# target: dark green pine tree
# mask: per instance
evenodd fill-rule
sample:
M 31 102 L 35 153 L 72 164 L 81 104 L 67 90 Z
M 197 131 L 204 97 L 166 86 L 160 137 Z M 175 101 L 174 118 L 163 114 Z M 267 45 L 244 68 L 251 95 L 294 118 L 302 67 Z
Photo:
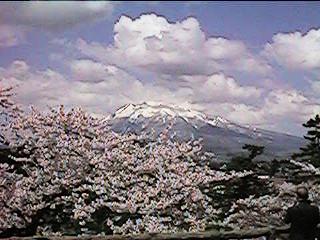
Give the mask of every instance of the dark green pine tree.
M 260 146 L 248 144 L 245 144 L 242 148 L 242 149 L 247 151 L 246 157 L 242 155 L 233 157 L 227 165 L 227 169 L 230 170 L 240 171 L 247 170 L 254 170 L 256 167 L 256 163 L 253 162 L 253 159 L 262 154 L 264 150 L 264 146 Z
M 316 167 L 320 167 L 320 118 L 318 113 L 314 118 L 312 118 L 302 125 L 306 128 L 309 129 L 304 137 L 308 142 L 309 143 L 305 146 L 300 148 L 301 152 L 293 155 L 292 157 L 295 159 L 298 159 L 312 164 Z

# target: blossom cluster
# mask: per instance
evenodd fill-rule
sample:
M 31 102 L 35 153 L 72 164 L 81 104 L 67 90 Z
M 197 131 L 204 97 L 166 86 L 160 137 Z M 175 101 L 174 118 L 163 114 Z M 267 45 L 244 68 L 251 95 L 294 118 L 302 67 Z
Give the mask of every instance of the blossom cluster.
M 235 229 L 246 228 L 253 228 L 269 226 L 282 226 L 284 223 L 284 219 L 287 209 L 296 203 L 296 191 L 297 187 L 302 186 L 309 188 L 309 199 L 314 205 L 319 206 L 320 204 L 320 183 L 306 182 L 298 185 L 291 183 L 284 182 L 280 184 L 274 183 L 275 194 L 267 195 L 256 197 L 252 195 L 249 197 L 244 199 L 240 199 L 234 202 L 229 212 L 229 216 L 224 220 L 224 224 Z
M 68 227 L 79 233 L 103 231 L 110 233 L 170 232 L 181 231 L 195 231 L 204 230 L 207 224 L 215 220 L 219 210 L 212 207 L 213 199 L 206 194 L 212 183 L 225 182 L 252 174 L 251 172 L 223 172 L 209 169 L 209 161 L 201 152 L 201 141 L 193 141 L 180 143 L 172 141 L 165 130 L 157 139 L 151 139 L 147 134 L 138 136 L 133 134 L 119 135 L 109 129 L 106 121 L 94 117 L 78 108 L 67 111 L 62 106 L 58 109 L 52 109 L 47 114 L 32 108 L 31 113 L 19 114 L 13 117 L 9 124 L 0 128 L 3 141 L 11 150 L 5 162 L 0 164 L 0 205 L 2 210 L 0 214 L 0 233 L 14 229 L 24 229 L 34 225 L 38 231 L 51 232 L 62 231 L 64 227 L 56 227 L 66 219 L 71 223 Z

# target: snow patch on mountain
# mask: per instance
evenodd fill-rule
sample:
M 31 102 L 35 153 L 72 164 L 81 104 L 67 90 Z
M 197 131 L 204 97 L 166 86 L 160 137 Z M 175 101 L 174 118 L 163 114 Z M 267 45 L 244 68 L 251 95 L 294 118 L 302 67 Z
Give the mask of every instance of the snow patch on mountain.
M 156 105 L 147 103 L 140 104 L 128 104 L 120 108 L 114 113 L 113 118 L 115 119 L 124 118 L 128 118 L 130 122 L 134 122 L 136 120 L 140 117 L 148 118 L 161 117 L 164 122 L 166 118 L 180 118 L 184 119 L 187 123 L 193 123 L 196 121 L 204 122 L 213 126 L 226 127 L 233 124 L 231 122 L 219 116 L 211 117 L 207 117 L 207 115 L 201 112 L 176 106 L 167 106 L 160 104 Z

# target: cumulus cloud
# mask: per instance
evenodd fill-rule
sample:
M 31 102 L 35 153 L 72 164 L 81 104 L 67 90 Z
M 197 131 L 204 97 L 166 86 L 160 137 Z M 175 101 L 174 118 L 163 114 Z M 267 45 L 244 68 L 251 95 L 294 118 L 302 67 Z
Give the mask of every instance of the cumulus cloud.
M 19 44 L 24 41 L 25 36 L 24 31 L 20 26 L 20 28 L 15 26 L 4 24 L 0 24 L 0 48 L 5 47 L 10 47 L 15 46 Z
M 300 33 L 302 32 L 286 33 L 279 33 L 273 36 L 271 43 L 266 44 L 263 54 L 272 59 L 282 66 L 292 69 L 301 69 L 305 70 L 320 69 L 320 29 L 313 29 L 305 34 Z
M 19 102 L 26 106 L 31 105 L 42 107 L 46 106 L 46 104 L 51 105 L 57 105 L 59 101 L 63 98 L 64 93 L 62 92 L 63 90 L 68 91 L 68 85 L 64 77 L 60 74 L 50 69 L 43 71 L 35 71 L 31 70 L 30 66 L 25 62 L 20 60 L 16 60 L 7 68 L 0 68 L 0 78 L 3 79 L 2 83 L 7 85 L 11 85 L 16 86 L 17 97 Z
M 320 96 L 320 81 L 311 81 L 311 88 L 316 95 L 317 93 L 317 96 Z
M 209 102 L 235 102 L 244 101 L 248 99 L 252 100 L 257 101 L 261 95 L 263 90 L 252 86 L 242 86 L 238 84 L 234 78 L 226 76 L 222 73 L 218 73 L 207 76 L 183 76 L 180 78 L 189 84 L 186 85 L 193 89 L 194 93 L 194 101 Z
M 260 104 L 246 104 L 242 102 L 233 102 L 217 103 L 213 102 L 201 104 L 202 111 L 212 114 L 218 114 L 230 120 L 244 125 L 248 125 L 271 130 L 302 136 L 306 130 L 302 128 L 302 123 L 305 122 L 316 114 L 320 112 L 320 107 L 319 103 L 314 102 L 302 94 L 293 89 L 288 90 L 274 90 L 269 92 Z
M 261 106 L 255 106 L 248 104 L 237 102 L 239 103 L 233 102 L 228 102 L 218 103 L 212 102 L 203 104 L 203 111 L 204 111 L 212 115 L 219 115 L 233 122 L 245 125 L 251 125 L 256 126 L 265 127 L 269 128 L 270 124 L 265 118 L 264 120 L 262 109 L 261 111 Z
M 60 104 L 63 104 L 69 107 L 81 106 L 94 113 L 99 108 L 103 111 L 107 112 L 110 105 L 109 99 L 116 96 L 108 96 L 109 92 L 107 90 L 112 88 L 109 83 L 117 76 L 109 76 L 108 83 L 85 82 L 70 78 L 50 69 L 46 69 L 40 71 L 32 69 L 26 62 L 18 60 L 12 63 L 8 68 L 0 68 L 0 77 L 5 80 L 2 82 L 7 85 L 16 85 L 17 97 L 17 101 L 26 106 L 33 105 L 43 110 L 48 106 L 56 106 Z
M 314 112 L 314 107 L 308 99 L 301 93 L 295 90 L 275 90 L 271 91 L 265 101 L 265 108 L 267 111 L 266 113 L 272 115 L 270 116 L 274 119 L 285 116 L 292 117 L 294 116 L 294 119 L 301 121 L 301 119 L 296 119 L 300 117 L 304 117 L 307 115 L 312 115 Z
M 213 101 L 217 102 L 230 101 L 238 99 L 254 98 L 260 96 L 260 90 L 250 87 L 243 87 L 237 84 L 233 78 L 218 74 L 206 77 L 202 76 L 195 77 L 194 79 L 189 76 L 185 76 L 186 86 L 181 86 L 177 89 L 171 89 L 156 82 L 143 82 L 121 69 L 115 66 L 105 64 L 87 59 L 72 60 L 69 64 L 70 72 L 70 76 L 65 76 L 51 69 L 47 69 L 40 71 L 32 69 L 26 62 L 20 60 L 14 61 L 9 67 L 0 69 L 0 77 L 5 79 L 5 83 L 13 85 L 19 85 L 18 92 L 19 101 L 27 105 L 32 104 L 43 108 L 47 105 L 57 105 L 61 103 L 72 106 L 81 105 L 91 111 L 103 113 L 110 112 L 122 105 L 128 103 L 155 102 L 188 106 L 198 107 L 204 102 Z M 205 94 L 202 89 L 210 90 Z
M 191 75 L 198 74 L 212 74 L 219 71 L 227 71 L 231 70 L 262 74 L 266 74 L 271 71 L 271 67 L 261 58 L 253 54 L 242 42 L 213 37 L 207 38 L 201 28 L 197 19 L 190 17 L 180 22 L 170 23 L 166 18 L 152 14 L 145 14 L 135 19 L 122 15 L 114 27 L 114 44 L 106 46 L 100 43 L 94 42 L 89 43 L 80 38 L 77 43 L 77 48 L 85 55 L 108 64 L 116 64 L 123 67 L 138 67 L 161 74 L 182 75 L 187 74 Z
M 73 74 L 73 76 L 76 80 L 80 81 L 89 82 L 99 82 L 103 81 L 107 78 L 114 72 L 115 72 L 116 68 L 111 66 L 107 66 L 101 63 L 92 61 L 87 59 L 84 59 L 80 60 L 73 60 L 70 64 L 70 68 Z
M 232 121 L 242 124 L 249 124 L 282 131 L 284 122 L 298 126 L 314 114 L 320 111 L 319 106 L 307 96 L 287 86 L 273 85 L 270 78 L 274 77 L 271 67 L 260 57 L 256 55 L 241 41 L 230 40 L 220 37 L 207 37 L 202 30 L 197 20 L 191 17 L 179 22 L 168 22 L 166 18 L 151 14 L 146 14 L 134 19 L 122 15 L 114 27 L 114 42 L 108 45 L 96 42 L 88 42 L 80 38 L 76 43 L 64 38 L 51 40 L 51 44 L 62 47 L 64 52 L 55 51 L 48 57 L 53 61 L 63 63 L 63 69 L 67 69 L 67 74 L 62 74 L 52 69 L 36 70 L 23 61 L 16 61 L 6 68 L 0 68 L 0 78 L 4 78 L 6 83 L 19 84 L 17 98 L 26 105 L 32 104 L 42 108 L 48 105 L 55 106 L 62 103 L 69 107 L 80 106 L 93 113 L 111 113 L 123 104 L 132 103 L 151 102 L 169 105 L 174 104 L 206 112 L 211 115 L 221 115 Z M 258 88 L 248 84 L 243 77 L 243 72 L 262 81 L 267 81 L 268 88 Z M 264 55 L 276 59 L 273 55 L 281 48 L 276 47 L 277 34 L 272 43 L 265 47 Z M 289 51 L 279 50 L 290 66 L 294 65 L 296 61 Z M 320 88 L 316 82 L 311 82 L 311 86 L 316 93 Z M 307 64 L 304 68 L 316 69 L 309 59 Z M 238 75 L 242 75 L 242 81 L 239 81 Z M 296 46 L 296 50 L 303 49 Z
M 166 104 L 177 104 L 184 105 L 186 93 L 182 88 L 177 93 L 165 88 L 148 83 L 144 84 L 136 78 L 116 66 L 106 65 L 86 59 L 79 59 L 70 63 L 71 76 L 66 76 L 49 68 L 41 71 L 33 69 L 24 61 L 16 60 L 6 68 L 0 68 L 0 78 L 4 80 L 0 83 L 7 85 L 16 85 L 16 100 L 26 106 L 33 105 L 43 110 L 48 106 L 56 106 L 60 104 L 64 104 L 68 107 L 80 106 L 91 112 L 99 114 L 111 113 L 120 106 L 129 103 L 140 103 L 144 101 L 149 101 L 162 102 Z
M 61 2 L 49 1 L 32 1 L 28 2 L 5 2 L 0 5 L 0 20 L 3 22 L 37 28 L 42 28 L 48 31 L 65 29 L 82 23 L 87 23 L 99 19 L 108 17 L 112 14 L 113 6 L 112 2 L 88 1 L 82 2 L 80 3 L 76 1 Z
M 232 121 L 242 124 L 249 124 L 265 128 L 272 128 L 276 130 L 285 131 L 282 123 L 286 122 L 298 126 L 316 113 L 320 111 L 320 106 L 313 102 L 301 93 L 294 90 L 274 90 L 264 94 L 266 96 L 261 103 L 246 103 L 246 99 L 257 100 L 261 97 L 261 89 L 257 89 L 250 86 L 241 86 L 232 78 L 219 73 L 209 76 L 198 76 L 192 80 L 189 76 L 185 76 L 186 85 L 177 89 L 170 89 L 164 86 L 147 82 L 143 82 L 118 67 L 97 62 L 87 59 L 79 59 L 70 62 L 70 76 L 65 76 L 51 69 L 35 70 L 25 62 L 20 60 L 15 61 L 6 68 L 0 68 L 0 78 L 4 79 L 4 83 L 12 85 L 20 85 L 16 88 L 18 101 L 26 105 L 34 105 L 43 110 L 48 106 L 56 106 L 62 103 L 68 107 L 80 106 L 91 112 L 98 114 L 113 113 L 119 106 L 129 103 L 154 102 L 169 105 L 177 105 L 206 112 L 211 115 L 220 115 Z M 204 88 L 210 89 L 207 96 L 199 90 Z M 189 85 L 190 81 L 197 84 Z
M 301 93 L 294 89 L 288 90 L 276 90 L 270 91 L 264 100 L 263 104 L 257 107 L 244 106 L 243 104 L 240 104 L 240 108 L 236 106 L 235 110 L 230 112 L 230 118 L 238 118 L 242 114 L 245 116 L 243 120 L 246 120 L 249 116 L 249 123 L 254 124 L 259 124 L 263 126 L 268 126 L 273 125 L 277 129 L 284 122 L 293 123 L 299 126 L 304 122 L 314 115 L 320 111 L 320 105 L 312 101 L 305 96 Z M 236 114 L 233 116 L 231 115 Z
M 190 106 L 188 101 L 193 93 L 191 89 L 182 87 L 177 90 L 173 90 L 160 85 L 154 82 L 146 81 L 148 82 L 143 82 L 119 67 L 113 65 L 109 65 L 87 59 L 79 59 L 71 62 L 70 65 L 72 80 L 79 82 L 83 85 L 87 86 L 89 91 L 97 96 L 97 100 L 94 101 L 95 109 L 101 112 L 112 112 L 122 105 L 129 103 L 156 102 L 170 105 L 175 104 L 183 106 Z

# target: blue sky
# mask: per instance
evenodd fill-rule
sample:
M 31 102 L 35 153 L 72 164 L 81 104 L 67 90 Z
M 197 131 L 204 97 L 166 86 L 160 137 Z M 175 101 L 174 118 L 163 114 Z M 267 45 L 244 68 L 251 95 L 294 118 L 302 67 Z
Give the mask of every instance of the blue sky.
M 3 80 L 1 84 L 18 84 L 17 99 L 23 106 L 34 105 L 41 109 L 62 103 L 69 107 L 78 105 L 89 111 L 100 115 L 111 113 L 122 105 L 128 103 L 153 102 L 188 107 L 214 115 L 219 115 L 242 124 L 251 125 L 301 136 L 305 130 L 300 126 L 303 122 L 320 111 L 320 2 L 135 2 L 37 2 L 0 2 L 0 76 Z

